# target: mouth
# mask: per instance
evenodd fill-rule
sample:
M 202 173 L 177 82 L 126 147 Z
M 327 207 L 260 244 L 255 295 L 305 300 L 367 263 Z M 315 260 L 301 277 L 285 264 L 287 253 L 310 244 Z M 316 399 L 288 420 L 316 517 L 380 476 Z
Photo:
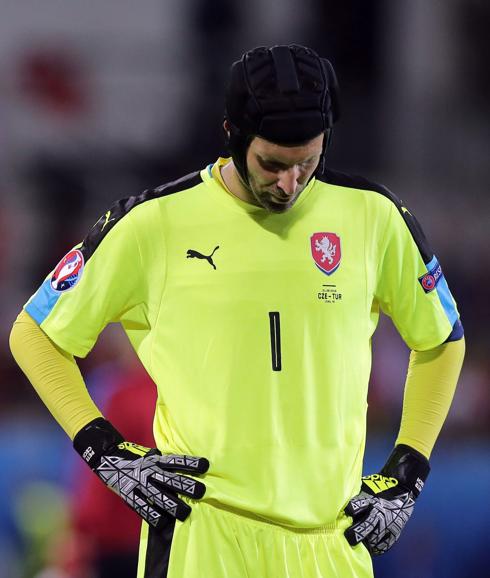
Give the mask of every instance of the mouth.
M 274 203 L 280 204 L 283 205 L 290 203 L 292 199 L 291 197 L 285 197 L 287 198 L 282 197 L 278 197 L 272 194 L 271 193 L 271 197 Z

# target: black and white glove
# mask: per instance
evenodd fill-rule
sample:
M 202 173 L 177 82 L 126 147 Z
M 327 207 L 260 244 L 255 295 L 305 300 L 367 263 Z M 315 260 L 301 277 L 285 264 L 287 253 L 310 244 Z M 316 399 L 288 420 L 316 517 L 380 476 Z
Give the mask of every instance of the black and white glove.
M 181 475 L 175 472 L 183 472 L 195 475 L 205 473 L 210 465 L 207 459 L 184 455 L 163 455 L 157 448 L 152 449 L 125 441 L 122 435 L 105 419 L 97 418 L 89 423 L 77 433 L 73 441 L 74 447 L 100 479 L 124 500 L 126 504 L 150 524 L 156 528 L 162 527 L 166 514 L 183 521 L 187 518 L 191 510 L 190 506 L 176 496 L 180 494 L 195 499 L 201 499 L 205 492 L 204 484 L 190 477 Z
M 400 444 L 396 446 L 380 473 L 363 477 L 360 493 L 351 499 L 345 509 L 345 513 L 353 518 L 353 524 L 345 531 L 345 535 L 350 545 L 355 546 L 362 541 L 372 555 L 380 555 L 389 550 L 398 539 L 413 510 L 416 499 L 419 495 L 429 474 L 430 468 L 428 460 L 422 454 L 408 446 Z

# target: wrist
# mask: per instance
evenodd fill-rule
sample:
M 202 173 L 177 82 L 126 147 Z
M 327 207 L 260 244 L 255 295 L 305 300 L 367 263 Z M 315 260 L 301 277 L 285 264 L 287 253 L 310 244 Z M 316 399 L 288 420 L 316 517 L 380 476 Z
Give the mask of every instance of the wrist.
M 410 446 L 403 444 L 398 444 L 393 450 L 381 472 L 382 475 L 394 478 L 398 480 L 399 485 L 409 489 L 417 498 L 423 488 L 430 471 L 430 467 L 429 462 L 425 456 Z
M 97 468 L 100 463 L 102 456 L 110 452 L 111 448 L 124 441 L 123 436 L 114 428 L 110 422 L 101 417 L 93 420 L 81 429 L 75 436 L 73 440 L 73 445 L 75 449 L 87 463 L 91 469 Z

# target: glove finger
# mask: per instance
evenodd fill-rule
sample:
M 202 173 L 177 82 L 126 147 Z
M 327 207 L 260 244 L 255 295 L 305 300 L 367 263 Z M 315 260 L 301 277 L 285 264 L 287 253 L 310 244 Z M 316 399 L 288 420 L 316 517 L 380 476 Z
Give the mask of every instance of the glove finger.
M 156 510 L 160 510 L 164 513 L 183 521 L 188 517 L 191 512 L 191 507 L 169 491 L 164 492 L 152 486 L 138 488 L 137 492 L 142 495 L 147 505 Z
M 168 471 L 162 470 L 153 473 L 150 479 L 151 484 L 163 491 L 170 489 L 175 493 L 184 495 L 198 500 L 204 496 L 206 489 L 205 485 L 200 481 Z
M 164 515 L 163 511 L 154 505 L 150 504 L 147 498 L 141 490 L 135 489 L 131 496 L 122 495 L 123 501 L 134 511 L 149 524 L 155 527 L 159 527 L 161 519 Z
M 158 457 L 157 465 L 159 465 L 162 469 L 201 474 L 206 472 L 209 467 L 209 461 L 205 458 L 185 455 L 165 454 Z
M 370 544 L 369 544 L 368 548 L 370 552 L 373 556 L 377 556 L 381 555 L 385 553 L 393 546 L 397 539 L 394 535 L 389 532 L 386 532 L 382 539 L 377 539 L 369 539 Z
M 343 532 L 348 542 L 352 547 L 367 539 L 371 533 L 375 530 L 378 524 L 378 513 L 374 510 L 371 511 L 354 523 Z
M 365 513 L 371 509 L 373 505 L 373 497 L 365 492 L 361 492 L 361 493 L 351 499 L 347 505 L 344 510 L 345 513 L 355 519 L 359 517 L 361 514 Z

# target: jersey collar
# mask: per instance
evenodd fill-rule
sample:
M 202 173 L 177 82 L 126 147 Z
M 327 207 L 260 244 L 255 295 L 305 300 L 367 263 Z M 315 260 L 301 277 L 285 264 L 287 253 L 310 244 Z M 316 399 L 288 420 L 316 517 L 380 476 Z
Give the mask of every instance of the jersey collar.
M 218 192 L 224 201 L 240 210 L 244 210 L 250 213 L 261 213 L 272 214 L 264 208 L 245 201 L 237 197 L 226 187 L 221 174 L 221 170 L 232 158 L 219 157 L 215 163 L 209 165 L 201 171 L 201 176 L 206 183 L 216 192 Z M 314 185 L 315 180 L 314 176 L 302 192 L 292 208 L 288 210 L 286 214 L 294 212 L 296 208 L 303 204 L 306 199 L 309 195 Z M 277 216 L 282 216 L 285 214 L 281 214 Z

